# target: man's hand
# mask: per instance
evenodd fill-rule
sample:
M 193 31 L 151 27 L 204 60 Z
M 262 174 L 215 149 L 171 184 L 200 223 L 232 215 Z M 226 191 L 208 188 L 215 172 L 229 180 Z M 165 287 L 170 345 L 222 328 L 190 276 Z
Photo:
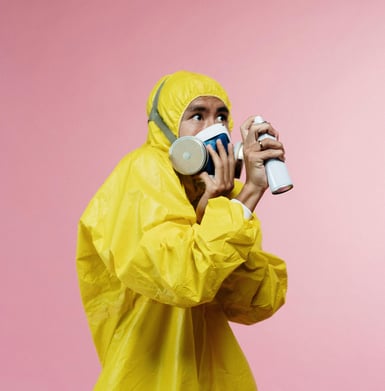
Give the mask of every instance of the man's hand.
M 197 221 L 199 224 L 202 218 L 209 199 L 221 196 L 228 196 L 232 190 L 234 186 L 235 161 L 234 154 L 234 149 L 232 144 L 227 144 L 228 153 L 220 140 L 216 142 L 218 153 L 209 145 L 207 149 L 213 161 L 215 168 L 215 172 L 214 176 L 210 176 L 207 172 L 203 172 L 194 176 L 194 181 L 196 181 L 200 184 L 197 186 L 202 186 L 204 190 L 202 195 L 200 198 L 196 207 Z
M 236 198 L 240 201 L 252 211 L 253 211 L 267 188 L 268 184 L 264 165 L 264 161 L 273 158 L 284 160 L 284 146 L 278 141 L 279 135 L 277 131 L 272 127 L 270 123 L 266 122 L 259 124 L 254 123 L 255 116 L 251 116 L 243 123 L 240 129 L 243 142 L 243 152 L 246 175 L 245 185 L 240 193 Z M 268 133 L 276 138 L 277 140 L 267 138 L 259 143 L 258 138 L 263 133 Z

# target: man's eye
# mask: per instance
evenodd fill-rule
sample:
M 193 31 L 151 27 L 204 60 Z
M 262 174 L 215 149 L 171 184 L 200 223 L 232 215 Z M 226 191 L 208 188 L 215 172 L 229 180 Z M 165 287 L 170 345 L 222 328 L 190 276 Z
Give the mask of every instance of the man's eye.
M 202 120 L 202 115 L 200 114 L 196 114 L 192 116 L 192 119 L 199 121 Z
M 221 122 L 226 122 L 228 118 L 226 115 L 222 114 L 220 115 L 218 115 L 217 119 Z

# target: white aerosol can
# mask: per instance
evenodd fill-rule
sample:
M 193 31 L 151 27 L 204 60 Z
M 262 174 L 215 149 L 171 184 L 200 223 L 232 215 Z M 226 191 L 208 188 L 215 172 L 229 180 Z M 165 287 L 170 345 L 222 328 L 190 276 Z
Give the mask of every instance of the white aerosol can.
M 293 184 L 288 172 L 286 164 L 282 161 L 276 158 L 265 160 L 264 164 L 266 172 L 268 183 L 272 194 L 280 194 L 290 190 L 293 188 Z M 268 133 L 264 133 L 259 136 L 257 140 L 261 141 L 267 138 L 276 140 L 276 138 Z M 254 120 L 254 124 L 260 124 L 266 122 L 261 116 L 256 116 Z

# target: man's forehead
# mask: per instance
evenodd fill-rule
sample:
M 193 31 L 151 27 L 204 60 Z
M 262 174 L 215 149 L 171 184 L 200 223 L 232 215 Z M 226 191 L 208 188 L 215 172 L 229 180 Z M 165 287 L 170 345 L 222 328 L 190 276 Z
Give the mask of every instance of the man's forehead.
M 200 96 L 202 97 L 198 97 L 191 102 L 187 108 L 186 111 L 203 111 L 214 108 L 218 111 L 224 111 L 228 112 L 229 111 L 227 107 L 224 103 L 223 101 L 216 97 L 210 96 Z

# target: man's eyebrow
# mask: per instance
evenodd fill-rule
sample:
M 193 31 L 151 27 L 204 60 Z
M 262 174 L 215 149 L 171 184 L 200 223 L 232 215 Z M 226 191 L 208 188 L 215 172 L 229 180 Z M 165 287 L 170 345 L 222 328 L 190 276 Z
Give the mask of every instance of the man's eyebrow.
M 222 107 L 218 107 L 217 112 L 218 113 L 229 113 L 229 109 L 225 106 L 220 106 Z
M 189 106 L 187 110 L 185 111 L 192 112 L 202 112 L 207 111 L 207 108 L 205 106 L 197 105 L 192 105 L 194 106 Z
M 222 112 L 229 113 L 229 109 L 225 106 L 221 106 L 223 107 L 219 107 L 217 110 L 217 112 Z
M 186 111 L 191 112 L 203 112 L 208 111 L 207 107 L 199 105 L 192 105 L 194 106 L 190 106 Z M 222 106 L 217 109 L 217 112 L 222 112 L 229 113 L 229 111 L 227 107 L 226 106 Z

